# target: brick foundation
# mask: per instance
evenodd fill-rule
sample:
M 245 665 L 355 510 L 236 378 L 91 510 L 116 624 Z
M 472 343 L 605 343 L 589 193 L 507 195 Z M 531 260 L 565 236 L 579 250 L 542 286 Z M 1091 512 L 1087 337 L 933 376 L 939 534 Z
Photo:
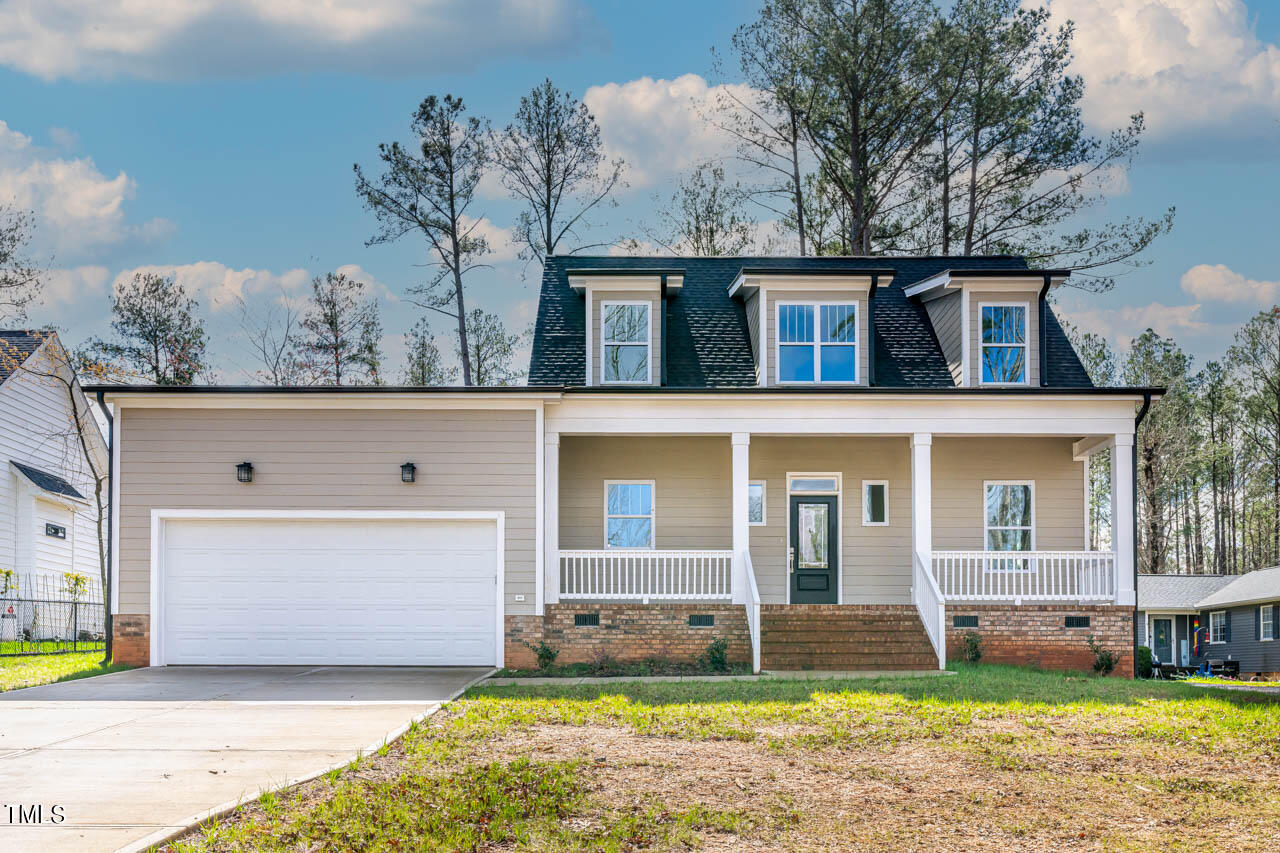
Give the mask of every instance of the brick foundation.
M 948 659 L 955 660 L 963 659 L 964 634 L 975 630 L 982 638 L 982 661 L 1038 667 L 1057 670 L 1092 670 L 1094 657 L 1087 644 L 1091 635 L 1106 648 L 1118 654 L 1120 659 L 1113 674 L 1125 677 L 1133 677 L 1133 608 L 1108 605 L 1077 606 L 1067 605 L 950 605 L 946 607 Z M 976 616 L 979 624 L 977 628 L 954 628 L 954 616 Z M 1066 616 L 1089 616 L 1089 628 L 1065 628 Z
M 112 655 L 114 662 L 137 666 L 148 666 L 150 641 L 149 632 L 149 615 L 123 615 L 117 614 L 112 617 L 113 639 Z
M 690 661 L 701 655 L 712 641 L 723 637 L 728 643 L 728 659 L 732 662 L 751 662 L 751 647 L 745 609 L 742 605 L 718 604 L 574 604 L 547 604 L 545 616 L 509 615 L 505 618 L 505 666 L 513 668 L 532 668 L 537 664 L 534 655 L 523 643 L 534 645 L 543 640 L 560 651 L 557 664 L 590 662 L 606 655 L 620 661 L 640 661 L 650 658 Z M 713 615 L 715 623 L 713 627 L 690 627 L 688 618 L 694 614 Z M 599 613 L 599 626 L 575 626 L 575 614 Z

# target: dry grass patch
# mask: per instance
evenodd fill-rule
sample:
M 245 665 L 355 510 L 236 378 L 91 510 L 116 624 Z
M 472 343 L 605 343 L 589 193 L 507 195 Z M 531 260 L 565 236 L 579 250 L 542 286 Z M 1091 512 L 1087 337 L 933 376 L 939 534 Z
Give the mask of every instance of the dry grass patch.
M 513 849 L 566 850 L 708 849 L 925 850 L 1266 849 L 1280 833 L 1280 704 L 1265 697 L 977 666 L 949 678 L 834 682 L 680 683 L 476 690 L 403 740 L 337 774 L 246 808 L 178 845 L 182 850 Z

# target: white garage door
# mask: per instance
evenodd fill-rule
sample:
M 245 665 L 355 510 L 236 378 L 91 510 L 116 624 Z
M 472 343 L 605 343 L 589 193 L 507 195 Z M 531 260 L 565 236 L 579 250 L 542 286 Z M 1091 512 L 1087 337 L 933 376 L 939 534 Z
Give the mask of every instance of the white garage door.
M 497 536 L 494 520 L 304 519 L 168 520 L 164 523 L 161 567 L 163 663 L 175 664 L 494 665 L 496 658 Z

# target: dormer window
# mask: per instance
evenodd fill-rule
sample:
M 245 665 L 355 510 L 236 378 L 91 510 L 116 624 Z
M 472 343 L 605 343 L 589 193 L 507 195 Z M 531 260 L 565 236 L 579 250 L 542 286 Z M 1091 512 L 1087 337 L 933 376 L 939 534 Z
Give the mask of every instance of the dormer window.
M 1027 383 L 1028 345 L 1028 305 L 1024 303 L 985 303 L 980 305 L 981 341 L 981 383 L 993 385 L 1018 385 Z
M 857 325 L 857 303 L 787 303 L 779 302 L 777 306 L 777 328 L 778 332 L 777 375 L 779 384 L 854 383 L 858 382 Z
M 650 355 L 651 341 L 650 302 L 609 302 L 601 303 L 602 332 L 601 339 L 602 368 L 601 375 L 603 384 L 651 384 L 651 360 Z

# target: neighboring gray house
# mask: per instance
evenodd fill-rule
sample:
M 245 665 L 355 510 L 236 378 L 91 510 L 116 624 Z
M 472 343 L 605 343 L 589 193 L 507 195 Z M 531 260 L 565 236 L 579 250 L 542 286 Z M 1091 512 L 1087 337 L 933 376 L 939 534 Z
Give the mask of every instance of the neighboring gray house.
M 1198 615 L 1197 602 L 1221 590 L 1241 576 L 1230 575 L 1140 574 L 1137 581 L 1138 615 L 1138 644 L 1150 647 L 1156 662 L 1190 667 L 1194 649 L 1193 626 Z
M 1230 660 L 1239 662 L 1241 678 L 1259 674 L 1272 677 L 1280 676 L 1280 591 L 1280 566 L 1240 575 L 1230 583 L 1197 602 L 1202 633 L 1198 656 L 1193 648 L 1192 663 L 1197 664 L 1206 660 Z

